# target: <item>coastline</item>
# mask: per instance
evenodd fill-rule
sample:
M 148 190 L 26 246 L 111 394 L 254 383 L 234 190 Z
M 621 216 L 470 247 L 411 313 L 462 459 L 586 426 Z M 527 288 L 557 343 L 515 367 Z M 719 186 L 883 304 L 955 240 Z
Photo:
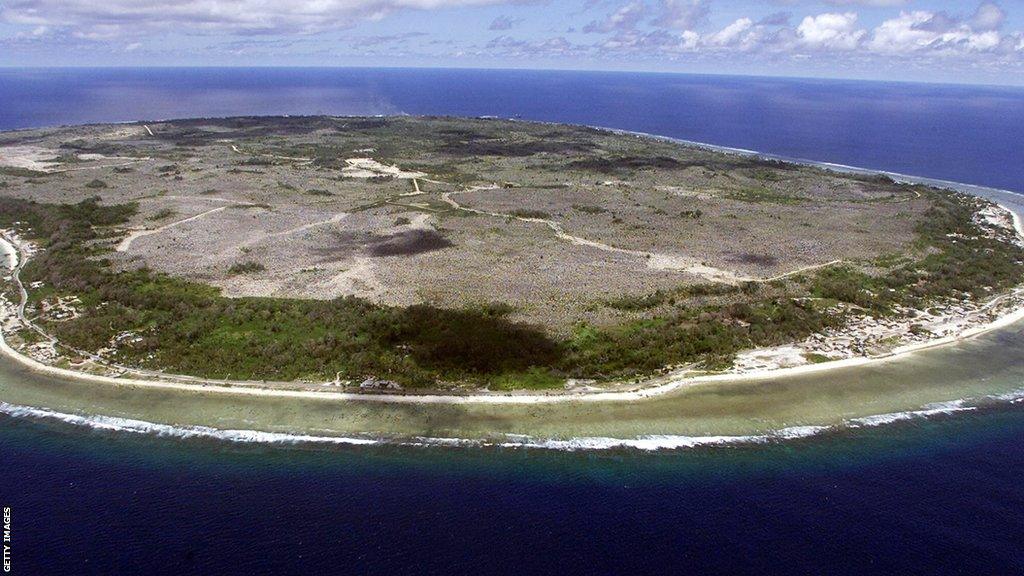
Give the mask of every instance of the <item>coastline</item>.
M 576 402 L 629 402 L 659 397 L 689 387 L 711 383 L 763 381 L 881 363 L 908 356 L 914 353 L 963 341 L 1024 320 L 1024 304 L 986 323 L 956 333 L 927 341 L 903 345 L 881 355 L 854 357 L 796 366 L 702 375 L 672 374 L 647 380 L 647 385 L 630 390 L 584 391 L 554 392 L 545 394 L 506 392 L 459 394 L 404 394 L 339 392 L 327 390 L 273 388 L 266 382 L 215 380 L 183 375 L 160 374 L 132 370 L 141 376 L 119 377 L 95 374 L 50 365 L 21 353 L 10 346 L 0 327 L 0 353 L 33 372 L 73 381 L 119 386 L 166 389 L 179 391 L 340 401 L 406 404 L 546 404 Z M 15 254 L 16 266 L 10 273 L 15 274 L 24 263 L 25 250 L 4 234 L 0 234 L 0 243 L 6 252 Z M 1024 239 L 1024 222 L 1018 213 L 1002 204 L 997 204 L 1011 215 L 1013 226 L 1019 238 Z M 1008 293 L 997 297 L 978 310 L 983 310 L 996 304 L 1000 299 L 1024 294 L 1024 288 L 1019 287 Z M 301 382 L 270 383 L 297 386 Z M 23 306 L 24 300 L 15 306 Z
M 631 391 L 585 392 L 542 394 L 526 394 L 504 393 L 457 395 L 425 394 L 414 395 L 340 392 L 262 387 L 239 381 L 221 381 L 198 379 L 191 383 L 137 378 L 123 378 L 99 375 L 48 365 L 20 353 L 12 348 L 0 333 L 0 353 L 33 372 L 79 382 L 129 387 L 155 388 L 191 392 L 205 392 L 233 395 L 261 396 L 323 400 L 405 404 L 545 404 L 575 402 L 629 402 L 659 397 L 686 388 L 702 384 L 717 383 L 761 381 L 826 372 L 832 370 L 878 364 L 899 359 L 924 350 L 941 347 L 970 339 L 1024 320 L 1024 308 L 1019 308 L 988 324 L 968 330 L 961 334 L 902 347 L 882 356 L 852 358 L 813 364 L 736 374 L 728 373 L 709 375 L 671 377 L 667 383 Z

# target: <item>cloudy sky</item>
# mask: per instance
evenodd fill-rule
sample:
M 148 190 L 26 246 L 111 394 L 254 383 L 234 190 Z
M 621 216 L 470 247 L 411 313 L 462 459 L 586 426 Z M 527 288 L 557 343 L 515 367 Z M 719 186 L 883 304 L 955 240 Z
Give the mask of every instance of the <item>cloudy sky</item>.
M 549 68 L 810 76 L 1024 85 L 1024 0 L 965 2 L 920 0 L 241 0 L 0 0 L 0 66 L 167 65 L 435 66 L 456 67 Z

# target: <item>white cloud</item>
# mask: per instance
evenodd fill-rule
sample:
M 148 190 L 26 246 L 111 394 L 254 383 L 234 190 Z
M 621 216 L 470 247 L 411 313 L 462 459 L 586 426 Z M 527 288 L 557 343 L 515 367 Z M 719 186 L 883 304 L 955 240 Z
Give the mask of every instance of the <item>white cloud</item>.
M 403 42 L 411 33 L 352 38 L 351 33 L 344 36 L 361 50 L 419 50 L 437 57 L 471 54 L 489 56 L 623 59 L 761 63 L 808 62 L 831 70 L 849 64 L 868 67 L 901 65 L 908 62 L 921 69 L 943 65 L 1010 70 L 1024 69 L 1024 33 L 1007 29 L 1007 14 L 998 4 L 985 0 L 972 12 L 969 8 L 959 13 L 918 9 L 864 9 L 865 19 L 884 13 L 887 18 L 872 29 L 862 24 L 854 6 L 890 6 L 906 3 L 899 0 L 816 0 L 848 7 L 825 13 L 803 11 L 766 14 L 769 10 L 739 12 L 723 27 L 709 27 L 709 0 L 595 0 L 589 6 L 611 6 L 607 15 L 581 27 L 579 21 L 557 23 L 559 32 L 569 23 L 572 29 L 601 34 L 588 36 L 547 37 L 520 25 L 521 19 L 501 15 L 489 22 L 491 31 L 522 30 L 521 39 L 502 34 L 489 43 L 468 41 L 453 32 L 446 37 L 444 52 L 424 48 L 424 42 Z M 296 35 L 343 28 L 401 10 L 427 10 L 461 6 L 513 4 L 540 0 L 237 0 L 0 0 L 0 19 L 20 25 L 15 33 L 0 39 L 0 50 L 5 46 L 84 46 L 150 55 L 156 52 L 163 32 L 265 35 L 239 41 L 268 41 L 307 42 L 308 50 L 346 41 Z M 271 56 L 294 50 L 284 43 L 239 49 Z M 794 10 L 810 0 L 773 0 Z M 444 35 L 425 24 L 414 27 L 418 34 Z
M 715 46 L 736 46 L 744 44 L 748 45 L 755 39 L 755 35 L 751 34 L 754 24 L 750 18 L 740 18 L 719 31 L 711 35 L 706 38 L 706 43 Z
M 1009 58 L 1018 58 L 1024 50 L 1024 34 L 1017 32 L 1004 34 L 998 30 L 1003 24 L 1004 14 L 995 6 L 984 2 L 973 16 L 955 17 L 947 13 L 922 10 L 902 12 L 870 30 L 860 26 L 858 13 L 851 11 L 807 15 L 795 26 L 786 25 L 786 16 L 758 21 L 748 17 L 738 18 L 719 30 L 703 34 L 689 28 L 681 33 L 665 28 L 646 33 L 633 19 L 609 18 L 617 22 L 629 21 L 610 38 L 596 45 L 603 51 L 635 54 L 639 56 L 672 55 L 687 52 L 701 57 L 718 58 L 741 52 L 755 58 L 815 59 L 824 62 L 823 58 L 845 58 L 844 62 L 889 62 L 895 57 L 917 57 L 922 64 L 933 64 L 932 57 L 975 58 L 976 63 L 1005 61 Z
M 728 58 L 730 54 L 743 53 L 745 58 L 772 60 L 783 58 L 805 61 L 889 65 L 897 59 L 913 58 L 921 65 L 928 66 L 958 58 L 972 66 L 981 65 L 1024 64 L 1024 33 L 1002 33 L 1005 17 L 1001 8 L 989 2 L 983 2 L 973 14 L 957 16 L 944 12 L 923 10 L 903 11 L 872 29 L 862 26 L 857 11 L 834 12 L 806 15 L 795 25 L 788 25 L 789 14 L 780 14 L 760 20 L 750 17 L 739 17 L 717 31 L 703 33 L 695 29 L 699 24 L 688 10 L 706 8 L 705 2 L 690 0 L 663 0 L 661 17 L 650 22 L 656 29 L 649 31 L 638 16 L 643 9 L 633 0 L 600 23 L 592 23 L 591 31 L 614 32 L 611 37 L 590 46 L 601 54 L 631 55 L 638 58 L 665 57 L 674 58 L 685 53 L 691 58 Z
M 677 46 L 682 50 L 687 51 L 695 49 L 700 39 L 700 35 L 695 32 L 687 30 L 681 33 L 680 37 L 680 41 Z M 1024 45 L 1024 40 L 1022 40 L 1022 45 Z
M 958 22 L 943 14 L 926 11 L 901 12 L 898 17 L 885 21 L 874 30 L 871 38 L 867 45 L 870 50 L 881 53 L 896 54 L 926 51 L 946 53 L 978 52 L 992 50 L 1001 45 L 1003 36 L 997 31 L 989 27 L 993 25 L 1000 26 L 1001 22 L 991 18 L 984 20 L 982 30 L 975 30 L 972 25 Z
M 899 17 L 885 21 L 873 31 L 873 35 L 868 46 L 873 50 L 881 52 L 904 52 L 928 47 L 935 40 L 937 33 L 927 29 L 926 25 L 930 23 L 933 17 L 932 13 L 924 11 L 902 12 Z
M 800 42 L 809 47 L 819 49 L 852 50 L 856 49 L 867 34 L 865 30 L 856 28 L 858 16 L 854 11 L 844 13 L 829 13 L 805 17 L 797 28 L 796 33 Z
M 504 0 L 196 0 L 9 0 L 0 5 L 0 16 L 9 23 L 59 27 L 74 30 L 78 37 L 100 39 L 153 28 L 173 29 L 185 32 L 210 31 L 238 33 L 292 33 L 313 32 L 350 27 L 362 19 L 378 19 L 392 12 L 403 9 L 418 9 L 425 10 L 474 5 L 497 4 Z

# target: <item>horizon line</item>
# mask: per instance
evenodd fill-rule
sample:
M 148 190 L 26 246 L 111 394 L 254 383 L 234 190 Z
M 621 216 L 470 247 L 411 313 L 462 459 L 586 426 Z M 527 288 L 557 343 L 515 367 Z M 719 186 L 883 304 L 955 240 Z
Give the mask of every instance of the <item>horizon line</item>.
M 928 80 L 900 80 L 876 78 L 772 74 L 756 74 L 672 71 L 641 69 L 548 68 L 468 66 L 432 66 L 348 65 L 344 66 L 255 64 L 247 65 L 168 65 L 164 64 L 142 65 L 37 65 L 32 66 L 0 64 L 0 70 L 100 70 L 195 69 L 200 70 L 231 69 L 235 70 L 258 69 L 297 70 L 416 70 L 502 72 L 555 72 L 650 75 L 787 80 L 809 80 L 835 82 L 857 82 L 883 84 L 895 84 L 985 88 L 1024 89 L 1024 84 L 1006 84 Z

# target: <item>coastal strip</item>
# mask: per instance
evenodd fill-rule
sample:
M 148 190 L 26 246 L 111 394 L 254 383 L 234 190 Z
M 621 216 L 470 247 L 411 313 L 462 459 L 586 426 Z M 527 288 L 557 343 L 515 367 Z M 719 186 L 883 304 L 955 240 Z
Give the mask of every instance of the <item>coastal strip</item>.
M 238 395 L 350 401 L 419 404 L 530 404 L 568 402 L 626 402 L 658 397 L 691 386 L 708 383 L 755 381 L 789 377 L 894 360 L 923 350 L 951 344 L 1011 325 L 1024 319 L 1024 307 L 1013 310 L 991 322 L 955 335 L 902 347 L 884 355 L 852 358 L 799 366 L 747 372 L 692 376 L 677 375 L 666 378 L 662 383 L 636 390 L 599 392 L 593 391 L 550 394 L 480 393 L 469 395 L 453 395 L 431 394 L 417 395 L 361 393 L 269 388 L 253 382 L 214 380 L 195 378 L 188 382 L 142 378 L 117 377 L 85 373 L 80 371 L 52 366 L 20 353 L 9 345 L 0 329 L 0 353 L 35 372 L 46 375 L 76 381 L 121 386 L 207 392 Z M 13 248 L 8 239 L 0 236 L 0 244 L 6 251 Z
M 855 357 L 790 367 L 757 370 L 741 373 L 731 372 L 708 375 L 677 373 L 647 381 L 645 387 L 627 390 L 589 391 L 573 391 L 545 394 L 523 393 L 425 394 L 354 393 L 327 390 L 272 388 L 268 384 L 296 386 L 303 383 L 275 383 L 215 380 L 130 369 L 125 370 L 136 375 L 132 377 L 91 374 L 76 370 L 53 366 L 21 353 L 10 346 L 0 328 L 0 352 L 36 372 L 70 380 L 135 387 L 146 387 L 234 394 L 348 401 L 429 404 L 531 404 L 565 402 L 625 402 L 657 397 L 688 387 L 704 383 L 766 380 L 852 367 L 899 358 L 921 350 L 938 347 L 970 338 L 1004 327 L 1024 319 L 1024 307 L 1017 307 L 987 323 L 936 339 L 905 345 L 881 355 Z M 5 254 L 4 263 L 10 262 L 12 279 L 20 292 L 20 301 L 14 305 L 18 311 L 22 311 L 28 296 L 17 277 L 29 253 L 14 235 L 0 234 L 0 249 Z M 1014 229 L 1018 237 L 1024 239 L 1024 225 L 1019 214 L 1006 206 L 999 205 L 1011 215 Z M 1012 293 L 993 300 L 978 311 L 990 308 L 1005 298 L 1019 296 L 1024 290 L 1019 288 Z M 22 324 L 34 328 L 19 312 L 15 318 Z

